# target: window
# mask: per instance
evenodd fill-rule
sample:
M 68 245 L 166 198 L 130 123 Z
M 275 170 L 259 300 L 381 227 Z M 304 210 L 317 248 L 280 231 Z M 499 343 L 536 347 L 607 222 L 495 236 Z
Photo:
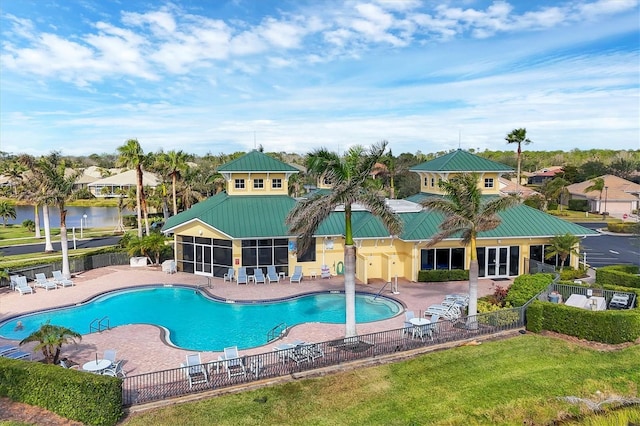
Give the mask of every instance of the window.
M 430 186 L 433 187 L 435 186 L 435 178 L 432 177 L 431 180 Z
M 441 249 L 421 249 L 421 269 L 424 270 L 435 270 L 433 269 L 441 270 L 464 269 L 465 255 L 465 248 L 445 248 Z
M 235 189 L 244 189 L 245 187 L 245 180 L 243 179 L 235 179 Z
M 316 240 L 317 239 L 313 238 L 310 243 L 309 247 L 305 253 L 302 253 L 298 252 L 297 261 L 300 262 L 312 262 L 316 261 Z
M 274 178 L 276 179 L 272 179 L 272 188 L 274 189 L 278 189 L 282 188 L 282 179 L 278 178 Z
M 262 179 L 254 179 L 253 184 L 253 188 L 256 189 L 260 189 L 264 188 L 264 180 Z
M 493 188 L 494 186 L 494 179 L 492 178 L 485 178 L 484 181 L 484 187 L 487 188 Z
M 424 185 L 425 187 L 428 186 L 428 177 L 425 177 L 424 180 Z
M 275 266 L 277 272 L 288 272 L 288 239 L 260 239 L 242 240 L 242 266 L 247 267 L 249 271 L 253 268 L 259 267 L 264 269 L 268 266 Z

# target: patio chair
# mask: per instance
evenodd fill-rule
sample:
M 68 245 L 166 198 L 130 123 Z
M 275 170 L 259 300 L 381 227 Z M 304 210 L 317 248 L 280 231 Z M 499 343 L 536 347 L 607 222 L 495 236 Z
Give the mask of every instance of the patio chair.
M 197 384 L 208 383 L 208 377 L 207 372 L 201 361 L 200 352 L 195 354 L 190 354 L 186 355 L 186 363 L 181 364 L 181 367 L 184 367 L 185 374 L 188 380 L 190 388 Z
M 404 327 L 404 331 L 402 331 L 406 334 L 412 331 L 414 326 L 413 325 L 410 321 L 411 319 L 415 318 L 415 316 L 414 311 L 406 311 L 405 314 Z
M 275 266 L 268 266 L 267 269 L 267 279 L 270 283 L 275 282 L 279 282 L 279 276 L 275 268 Z
M 238 274 L 236 279 L 236 283 L 237 285 L 242 284 L 247 284 L 248 282 L 248 277 L 246 271 L 246 267 L 240 267 L 238 270 Z
M 223 282 L 230 281 L 228 282 L 233 282 L 235 278 L 235 269 L 233 268 L 228 268 L 228 272 L 223 275 Z
M 11 290 L 14 290 L 17 283 L 17 279 L 18 275 L 10 275 L 10 286 Z
M 230 347 L 224 348 L 224 354 L 222 358 L 224 361 L 224 367 L 228 374 L 228 377 L 231 378 L 235 376 L 246 376 L 246 367 L 244 358 L 240 357 L 237 346 Z
M 58 270 L 52 272 L 53 276 L 53 280 L 55 284 L 62 287 L 73 286 L 74 284 L 72 280 L 68 279 L 65 278 L 62 274 L 60 270 Z
M 255 268 L 254 271 L 254 280 L 255 284 L 261 283 L 265 284 L 266 282 L 265 276 L 261 268 Z
M 105 375 L 122 378 L 126 377 L 126 375 L 122 367 L 123 361 L 124 360 L 120 360 L 116 362 L 110 367 L 109 367 L 102 371 L 102 374 Z
M 290 279 L 290 283 L 291 283 L 295 282 L 300 283 L 303 278 L 302 267 L 303 266 L 296 266 L 295 265 L 293 274 L 289 277 Z
M 103 359 L 109 360 L 111 362 L 111 366 L 115 365 L 116 361 L 116 350 L 114 349 L 108 349 L 104 351 L 103 355 Z
M 436 314 L 447 319 L 452 320 L 458 319 L 461 315 L 461 311 L 459 306 L 455 304 L 447 305 L 439 304 L 435 304 L 437 305 L 432 305 L 428 307 L 425 311 L 425 315 L 432 315 Z
M 21 295 L 28 293 L 32 294 L 33 293 L 33 289 L 29 286 L 27 282 L 27 278 L 24 276 L 18 276 L 16 279 L 16 284 L 14 288 L 15 291 L 19 291 Z
M 326 278 L 330 279 L 331 277 L 330 268 L 326 265 L 322 265 L 321 268 L 321 278 Z
M 290 350 L 289 350 L 287 354 L 290 359 L 298 364 L 309 361 L 308 352 L 306 348 L 306 343 L 303 342 L 296 345 Z
M 36 273 L 35 276 L 35 286 L 38 287 L 45 288 L 47 291 L 51 289 L 56 289 L 57 285 L 53 282 L 48 280 L 47 279 L 44 273 Z
M 308 343 L 303 347 L 307 357 L 310 361 L 315 361 L 316 359 L 324 357 L 324 353 L 321 347 L 316 343 Z

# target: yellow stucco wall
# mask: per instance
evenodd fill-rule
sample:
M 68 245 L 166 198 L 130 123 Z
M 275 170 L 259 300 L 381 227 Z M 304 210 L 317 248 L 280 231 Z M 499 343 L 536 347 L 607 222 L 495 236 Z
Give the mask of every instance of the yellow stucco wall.
M 232 173 L 228 175 L 227 184 L 227 193 L 230 195 L 288 195 L 288 181 L 286 173 L 257 173 Z M 239 189 L 235 187 L 235 179 L 244 179 L 244 189 Z M 281 184 L 281 188 L 273 188 L 273 181 L 280 178 Z M 255 188 L 255 183 L 261 179 L 262 180 L 263 188 Z
M 448 180 L 460 174 L 456 173 L 444 173 L 420 172 L 419 174 L 421 185 L 421 192 L 440 194 L 445 194 L 439 187 L 439 180 Z M 499 184 L 498 179 L 500 174 L 496 172 L 488 172 L 486 173 L 479 173 L 479 180 L 478 187 L 482 190 L 483 194 L 499 194 Z M 485 187 L 485 179 L 493 179 L 493 188 Z

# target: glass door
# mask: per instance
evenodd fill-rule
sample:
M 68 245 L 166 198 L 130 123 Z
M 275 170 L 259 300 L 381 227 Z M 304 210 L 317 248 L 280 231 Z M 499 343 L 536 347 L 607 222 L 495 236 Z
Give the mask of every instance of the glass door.
M 509 269 L 509 247 L 486 247 L 486 277 L 507 277 Z
M 212 276 L 212 247 L 209 245 L 195 244 L 195 274 L 199 275 L 203 275 Z

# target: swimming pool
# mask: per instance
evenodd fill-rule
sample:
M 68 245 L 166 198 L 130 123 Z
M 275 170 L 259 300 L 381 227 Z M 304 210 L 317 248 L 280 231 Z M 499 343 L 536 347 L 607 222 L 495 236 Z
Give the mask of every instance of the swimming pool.
M 66 327 L 83 334 L 89 333 L 89 325 L 94 319 L 108 316 L 111 327 L 129 324 L 153 324 L 166 328 L 168 332 L 167 340 L 180 348 L 203 351 L 219 351 L 228 346 L 235 346 L 245 349 L 266 344 L 268 331 L 282 322 L 289 326 L 313 322 L 330 323 L 345 323 L 345 301 L 343 293 L 324 293 L 305 295 L 281 301 L 248 303 L 234 303 L 212 300 L 193 288 L 164 286 L 114 291 L 98 297 L 85 304 L 16 317 L 0 325 L 0 337 L 20 341 L 48 320 L 53 324 Z M 356 294 L 356 322 L 363 323 L 390 318 L 402 311 L 402 305 L 389 298 L 367 294 Z M 22 324 L 22 330 L 15 330 L 19 320 Z

